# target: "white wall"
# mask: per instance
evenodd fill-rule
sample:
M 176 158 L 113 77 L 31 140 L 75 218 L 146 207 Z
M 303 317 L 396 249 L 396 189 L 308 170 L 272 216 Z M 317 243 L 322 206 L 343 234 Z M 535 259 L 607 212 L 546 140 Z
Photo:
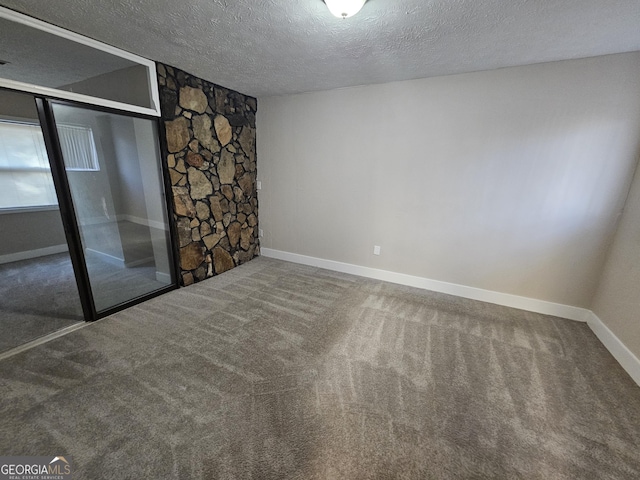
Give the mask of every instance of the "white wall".
M 605 266 L 601 281 L 593 301 L 592 310 L 599 318 L 626 346 L 636 357 L 640 358 L 640 210 L 640 168 L 636 173 L 630 194 Z
M 261 98 L 258 120 L 260 227 L 264 230 L 263 247 L 581 307 L 589 307 L 616 222 L 625 200 L 640 147 L 640 52 L 443 77 L 280 97 Z M 374 244 L 382 246 L 382 256 L 372 255 Z

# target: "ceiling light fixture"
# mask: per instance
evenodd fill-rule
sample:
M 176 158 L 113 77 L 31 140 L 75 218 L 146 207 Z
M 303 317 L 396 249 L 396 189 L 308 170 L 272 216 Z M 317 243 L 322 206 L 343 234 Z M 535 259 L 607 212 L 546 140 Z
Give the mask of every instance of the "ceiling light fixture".
M 362 8 L 366 1 L 367 0 L 323 0 L 332 14 L 337 17 L 345 19 L 354 15 L 358 13 Z

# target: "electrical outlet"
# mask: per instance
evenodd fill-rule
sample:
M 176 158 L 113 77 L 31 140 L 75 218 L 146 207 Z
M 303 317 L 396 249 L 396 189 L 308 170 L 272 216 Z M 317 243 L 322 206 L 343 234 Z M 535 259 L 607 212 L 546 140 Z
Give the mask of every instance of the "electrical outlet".
M 263 229 L 259 229 L 259 236 L 260 238 L 264 237 L 264 233 Z
M 380 255 L 381 253 L 381 247 L 379 246 L 374 246 L 374 252 L 373 250 L 374 255 Z
M 256 188 L 257 190 L 261 190 L 262 186 L 262 185 L 261 181 L 257 181 L 256 184 Z

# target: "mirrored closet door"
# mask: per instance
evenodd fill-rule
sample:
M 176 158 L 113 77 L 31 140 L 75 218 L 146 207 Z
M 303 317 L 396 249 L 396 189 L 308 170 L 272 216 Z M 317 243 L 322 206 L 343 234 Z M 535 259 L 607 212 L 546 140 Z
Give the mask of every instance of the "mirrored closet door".
M 160 108 L 155 62 L 2 7 L 0 11 L 0 355 L 28 342 L 64 329 L 71 329 L 177 287 L 177 266 L 168 214 L 171 197 L 164 194 L 170 187 L 167 173 L 162 169 L 158 131 Z
M 159 150 L 156 120 L 137 116 L 118 114 L 99 109 L 92 109 L 63 103 L 51 102 L 54 123 L 71 200 L 95 310 L 99 313 L 173 285 L 170 236 Z
M 167 180 L 161 166 L 156 118 L 68 101 L 54 100 L 23 93 L 0 89 L 0 354 L 36 339 L 106 315 L 177 287 L 175 257 L 172 245 L 165 191 Z
M 48 334 L 82 322 L 84 317 L 62 221 L 49 161 L 33 95 L 0 90 L 0 352 L 6 351 Z

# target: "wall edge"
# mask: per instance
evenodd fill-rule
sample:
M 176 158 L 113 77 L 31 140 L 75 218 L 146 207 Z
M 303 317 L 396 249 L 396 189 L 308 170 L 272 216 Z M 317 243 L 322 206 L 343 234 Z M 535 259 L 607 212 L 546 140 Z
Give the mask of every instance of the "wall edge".
M 587 320 L 587 324 L 600 341 L 635 382 L 640 387 L 640 360 L 606 325 L 594 312 L 590 311 Z

